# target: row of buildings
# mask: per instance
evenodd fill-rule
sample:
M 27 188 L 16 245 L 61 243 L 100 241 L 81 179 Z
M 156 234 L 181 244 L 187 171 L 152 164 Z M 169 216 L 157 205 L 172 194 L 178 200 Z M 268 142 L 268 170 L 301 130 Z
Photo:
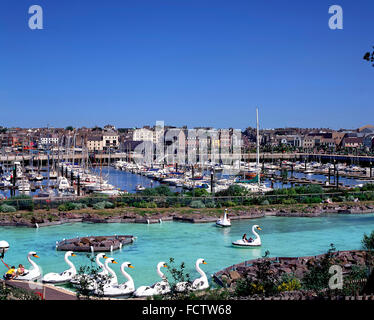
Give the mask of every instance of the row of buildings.
M 81 148 L 93 152 L 107 152 L 111 150 L 132 151 L 140 142 L 145 141 L 156 143 L 162 140 L 167 145 L 177 141 L 180 148 L 195 147 L 203 140 L 209 141 L 209 147 L 221 148 L 232 146 L 232 137 L 239 132 L 232 129 L 215 129 L 207 127 L 189 129 L 185 126 L 180 128 L 169 126 L 164 126 L 161 122 L 152 127 L 146 126 L 139 128 L 123 128 L 117 129 L 111 125 L 107 125 L 102 128 L 98 127 L 90 128 L 83 127 L 75 129 L 71 127 L 63 128 L 32 128 L 28 129 L 18 128 L 0 128 L 0 145 L 3 150 L 15 150 L 62 148 Z M 266 129 L 260 130 L 260 146 L 268 150 L 284 146 L 301 151 L 314 151 L 322 149 L 329 151 L 334 151 L 349 148 L 353 148 L 368 151 L 374 149 L 374 126 L 369 125 L 353 130 L 338 130 L 315 128 L 288 128 Z M 250 127 L 240 133 L 242 146 L 246 151 L 256 147 L 256 129 Z
M 367 125 L 355 130 L 348 130 L 342 129 L 338 130 L 315 128 L 289 128 L 267 129 L 261 130 L 261 145 L 270 148 L 282 146 L 287 146 L 296 150 L 309 152 L 323 149 L 326 151 L 334 151 L 351 148 L 369 151 L 374 148 L 374 126 L 370 125 Z M 248 128 L 243 132 L 248 138 L 250 146 L 255 140 L 256 130 L 252 128 Z

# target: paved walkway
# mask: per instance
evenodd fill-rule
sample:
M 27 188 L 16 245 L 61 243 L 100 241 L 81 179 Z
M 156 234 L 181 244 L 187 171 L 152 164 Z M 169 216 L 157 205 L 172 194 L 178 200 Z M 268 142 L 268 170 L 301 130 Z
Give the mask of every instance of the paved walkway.
M 42 294 L 45 300 L 77 300 L 76 294 L 74 292 L 70 292 L 62 288 L 47 284 L 38 283 L 36 282 L 32 282 L 13 280 L 8 281 L 0 280 L 0 285 L 2 286 L 4 282 L 9 286 L 24 289 L 36 293 Z

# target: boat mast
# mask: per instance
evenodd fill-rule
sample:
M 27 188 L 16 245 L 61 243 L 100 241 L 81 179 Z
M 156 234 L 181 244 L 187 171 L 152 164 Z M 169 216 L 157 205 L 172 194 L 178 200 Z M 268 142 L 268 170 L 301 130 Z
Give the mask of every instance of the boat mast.
M 260 174 L 259 157 L 259 125 L 258 110 L 258 106 L 256 109 L 257 131 L 257 147 L 256 164 L 257 170 L 258 184 L 260 187 Z

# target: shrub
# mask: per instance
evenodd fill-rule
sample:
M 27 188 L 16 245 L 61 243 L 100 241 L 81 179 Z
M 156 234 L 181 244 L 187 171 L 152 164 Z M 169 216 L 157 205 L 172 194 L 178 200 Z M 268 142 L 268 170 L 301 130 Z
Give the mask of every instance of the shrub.
M 205 204 L 206 208 L 215 208 L 216 206 L 215 202 L 213 201 L 207 201 Z
M 326 289 L 328 285 L 331 276 L 329 273 L 329 269 L 331 265 L 337 264 L 336 257 L 334 252 L 336 249 L 332 243 L 327 253 L 320 258 L 320 259 L 315 261 L 315 263 L 308 266 L 308 270 L 302 279 L 303 287 L 308 290 L 311 290 L 317 293 L 321 291 L 322 289 Z
M 149 196 L 173 196 L 176 194 L 172 191 L 171 191 L 169 187 L 164 185 L 159 186 L 154 188 L 147 188 L 143 191 L 141 193 L 142 195 Z
M 291 291 L 298 290 L 302 287 L 301 286 L 300 282 L 296 279 L 286 282 L 282 282 L 279 286 L 278 284 L 278 291 Z
M 103 201 L 101 202 L 95 203 L 93 206 L 94 209 L 96 210 L 100 210 L 105 209 L 105 202 Z
M 147 203 L 147 208 L 157 208 L 157 204 L 154 202 L 151 202 Z
M 366 233 L 365 233 L 363 238 L 361 242 L 362 242 L 363 247 L 365 250 L 374 251 L 374 231 L 372 231 L 370 235 L 366 235 Z
M 291 291 L 298 290 L 301 288 L 301 284 L 299 279 L 296 278 L 293 274 L 289 274 L 285 273 L 286 274 L 283 274 L 280 280 L 280 283 L 277 288 L 279 292 L 287 291 Z
M 238 185 L 231 185 L 225 190 L 223 190 L 216 193 L 217 196 L 243 196 L 247 194 L 248 192 L 246 188 Z
M 139 208 L 147 208 L 147 202 L 143 201 L 137 201 L 133 203 L 133 206 Z
M 270 296 L 274 294 L 278 291 L 277 286 L 278 280 L 276 276 L 271 269 L 271 261 L 268 259 L 259 259 L 252 264 L 256 268 L 253 274 L 245 274 L 244 278 L 238 280 L 235 289 L 235 296 L 246 296 L 256 294 Z
M 84 203 L 74 203 L 75 209 L 75 210 L 84 209 L 82 208 L 87 208 L 87 205 Z
M 265 200 L 261 202 L 261 205 L 270 205 L 269 201 L 267 200 Z
M 292 198 L 287 198 L 289 199 L 284 199 L 282 200 L 282 204 L 296 204 L 297 202 L 296 200 Z
M 4 204 L 0 206 L 0 211 L 4 213 L 8 213 L 15 212 L 17 211 L 15 207 L 5 204 Z
M 192 208 L 205 208 L 205 204 L 200 200 L 194 200 L 193 202 L 192 200 L 189 206 Z
M 204 188 L 197 188 L 193 189 L 193 190 L 186 193 L 188 196 L 195 197 L 204 197 L 209 196 L 209 192 Z
M 355 198 L 353 195 L 349 195 L 347 198 L 347 201 L 352 202 L 356 199 Z
M 233 201 L 229 200 L 225 202 L 224 201 L 224 206 L 229 207 L 237 206 L 235 205 L 237 204 Z
M 32 211 L 34 210 L 34 203 L 32 197 L 27 195 L 17 195 L 19 196 L 12 197 L 10 201 L 8 201 L 8 204 L 15 207 L 19 210 L 23 210 Z
M 87 205 L 84 203 L 74 203 L 69 202 L 62 204 L 58 206 L 58 210 L 61 211 L 65 211 L 78 210 L 83 208 L 87 208 Z
M 310 202 L 308 203 L 321 203 L 322 201 L 323 200 L 319 197 L 312 197 L 311 199 L 310 197 Z

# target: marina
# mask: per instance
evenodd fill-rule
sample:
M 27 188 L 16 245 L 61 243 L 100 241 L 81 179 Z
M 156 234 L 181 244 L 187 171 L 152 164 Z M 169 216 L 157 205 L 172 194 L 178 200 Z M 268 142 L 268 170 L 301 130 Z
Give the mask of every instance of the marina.
M 234 175 L 228 173 L 235 168 L 213 165 L 208 163 L 200 169 L 180 167 L 177 172 L 175 166 L 164 167 L 155 165 L 151 167 L 142 166 L 120 161 L 104 168 L 98 167 L 91 167 L 91 169 L 85 169 L 80 166 L 69 163 L 61 163 L 57 176 L 53 178 L 49 177 L 46 168 L 39 174 L 42 178 L 37 181 L 31 179 L 30 174 L 19 170 L 20 174 L 14 187 L 11 182 L 11 176 L 8 172 L 2 175 L 0 189 L 3 196 L 10 197 L 13 189 L 14 194 L 20 193 L 40 197 L 53 197 L 88 194 L 94 192 L 99 194 L 116 196 L 121 194 L 141 192 L 147 188 L 153 188 L 165 183 L 174 191 L 192 190 L 196 188 L 203 188 L 209 193 L 222 191 L 235 184 L 242 186 L 253 192 L 266 192 L 271 190 L 305 184 L 317 184 L 329 189 L 336 188 L 337 184 L 342 188 L 362 186 L 366 183 L 374 182 L 372 174 L 368 168 L 353 166 L 339 165 L 334 171 L 334 164 L 310 163 L 305 170 L 305 163 L 297 162 L 284 162 L 279 165 L 268 163 L 262 164 L 261 173 L 264 183 L 262 188 L 257 188 L 255 183 L 241 183 L 243 177 L 256 171 L 256 165 L 244 163 L 239 173 Z

